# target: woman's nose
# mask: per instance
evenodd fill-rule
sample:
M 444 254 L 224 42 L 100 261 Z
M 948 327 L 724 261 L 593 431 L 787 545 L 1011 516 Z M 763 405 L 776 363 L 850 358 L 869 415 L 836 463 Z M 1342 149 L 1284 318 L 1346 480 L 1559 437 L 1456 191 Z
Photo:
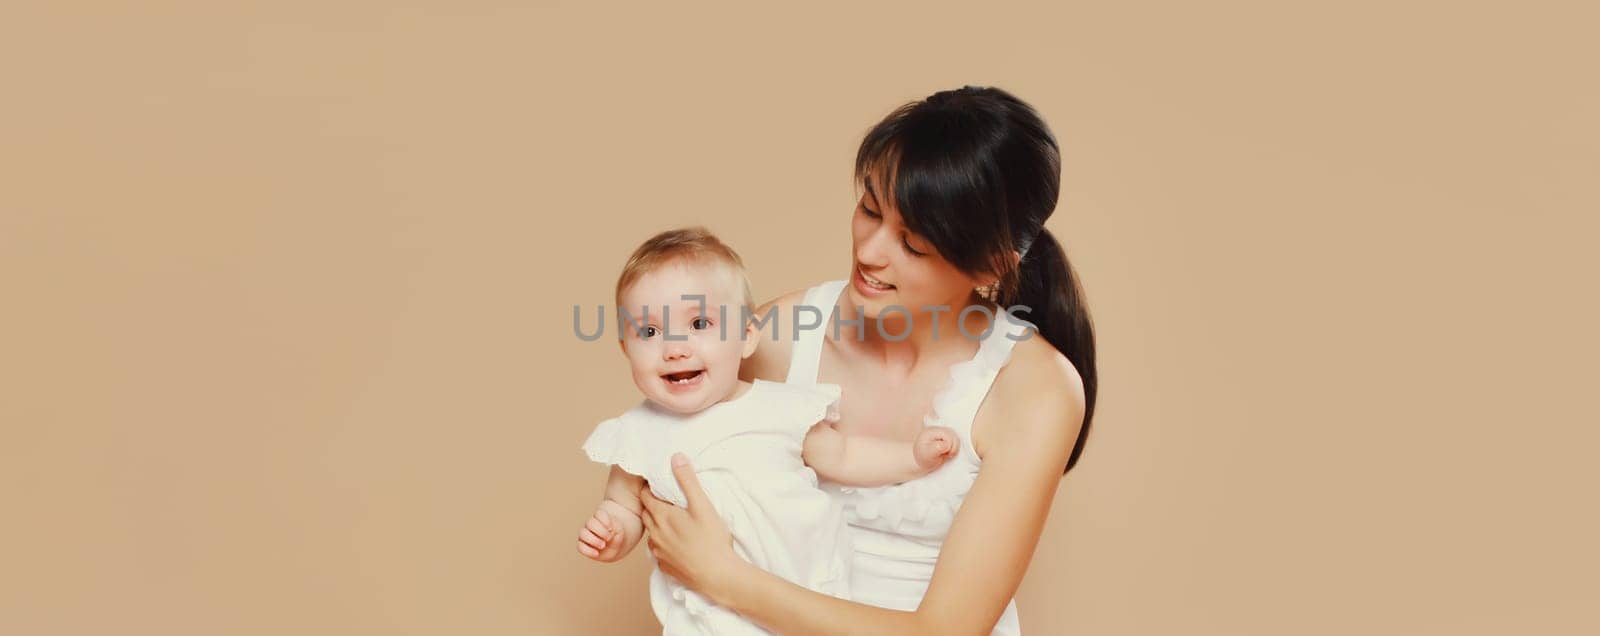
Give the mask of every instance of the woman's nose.
M 890 233 L 884 224 L 880 224 L 862 239 L 856 250 L 857 261 L 868 268 L 880 268 L 888 264 L 886 248 L 888 244 L 886 240 Z

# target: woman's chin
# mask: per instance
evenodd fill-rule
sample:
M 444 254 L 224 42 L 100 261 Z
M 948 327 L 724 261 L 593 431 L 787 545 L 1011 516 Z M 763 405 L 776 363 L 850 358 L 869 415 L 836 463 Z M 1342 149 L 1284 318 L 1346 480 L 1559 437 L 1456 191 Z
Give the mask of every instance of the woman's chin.
M 851 298 L 852 307 L 846 309 L 842 317 L 873 320 L 885 319 L 894 320 L 917 320 L 922 312 L 917 311 L 917 308 L 892 300 Z M 860 315 L 855 313 L 859 307 Z
M 853 319 L 860 317 L 875 319 L 882 313 L 884 309 L 894 303 L 875 297 L 865 297 L 852 287 L 848 290 L 847 295 L 850 306 L 845 308 L 844 316 Z M 855 315 L 857 310 L 861 312 L 859 316 Z

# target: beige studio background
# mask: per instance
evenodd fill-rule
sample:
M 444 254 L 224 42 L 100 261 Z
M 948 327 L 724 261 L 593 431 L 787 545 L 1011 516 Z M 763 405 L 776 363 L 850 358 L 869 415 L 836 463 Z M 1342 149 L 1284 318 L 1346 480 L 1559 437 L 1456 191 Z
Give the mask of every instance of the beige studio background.
M 577 449 L 592 425 L 638 399 L 612 344 L 572 336 L 571 305 L 604 303 L 624 256 L 644 237 L 667 226 L 706 223 L 745 254 L 761 298 L 846 275 L 853 147 L 871 124 L 901 102 L 964 83 L 1001 85 L 1038 106 L 1065 146 L 1063 205 L 1048 226 L 1064 239 L 1092 302 L 1101 348 L 1101 406 L 1083 464 L 1066 480 L 1018 600 L 1028 634 L 1584 634 L 1597 632 L 1595 424 L 1595 179 L 1600 163 L 1594 12 L 1575 3 L 1231 2 L 825 5 L 362 2 L 11 4 L 0 11 L 0 474 L 0 634 L 533 634 L 648 633 L 644 556 L 613 567 L 587 563 L 572 548 L 605 472 Z

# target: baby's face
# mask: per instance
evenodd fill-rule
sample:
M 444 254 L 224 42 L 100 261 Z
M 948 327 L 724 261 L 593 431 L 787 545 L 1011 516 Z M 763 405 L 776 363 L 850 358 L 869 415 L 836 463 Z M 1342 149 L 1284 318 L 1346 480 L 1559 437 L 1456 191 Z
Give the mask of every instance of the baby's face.
M 619 302 L 631 323 L 619 323 L 622 349 L 628 359 L 636 385 L 647 398 L 672 411 L 687 414 L 697 412 L 730 397 L 738 386 L 739 362 L 753 353 L 757 344 L 755 325 L 741 326 L 743 300 L 740 286 L 732 274 L 717 266 L 674 262 L 642 276 L 626 290 Z M 683 299 L 683 295 L 704 296 L 703 306 L 698 298 Z

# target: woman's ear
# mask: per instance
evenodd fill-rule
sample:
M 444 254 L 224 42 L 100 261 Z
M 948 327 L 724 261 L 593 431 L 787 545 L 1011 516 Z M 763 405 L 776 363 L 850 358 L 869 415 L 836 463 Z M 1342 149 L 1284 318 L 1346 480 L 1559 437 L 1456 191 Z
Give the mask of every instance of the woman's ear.
M 998 284 L 1000 280 L 999 276 L 995 274 L 984 274 L 970 279 L 974 288 L 991 288 Z M 1000 257 L 1006 261 L 1010 271 L 1016 271 L 1019 267 L 1022 256 L 1021 252 L 1014 250 L 1006 251 L 1004 256 Z M 998 259 L 991 262 L 992 266 L 997 268 L 1000 267 L 1001 260 Z
M 1010 271 L 1016 271 L 1019 267 L 1022 254 L 1018 251 L 1013 250 L 1008 252 L 1006 257 L 1009 261 Z M 1000 277 L 985 276 L 977 287 L 988 289 L 993 289 L 999 285 L 1000 281 Z

